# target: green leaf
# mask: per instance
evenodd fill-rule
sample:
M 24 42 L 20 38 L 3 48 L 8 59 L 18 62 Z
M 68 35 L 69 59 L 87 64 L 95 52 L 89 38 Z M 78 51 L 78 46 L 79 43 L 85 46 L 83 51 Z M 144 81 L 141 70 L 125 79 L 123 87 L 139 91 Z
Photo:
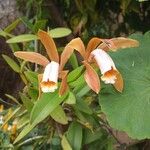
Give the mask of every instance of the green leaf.
M 4 32 L 10 33 L 11 31 L 15 29 L 18 24 L 19 24 L 21 20 L 19 19 L 18 19 L 13 22 L 8 26 L 4 29 Z
M 97 132 L 92 132 L 91 130 L 87 129 L 85 129 L 83 133 L 83 143 L 86 144 L 92 143 L 92 142 L 97 140 L 101 138 L 102 138 L 103 134 L 101 130 L 95 131 Z
M 41 30 L 45 28 L 47 21 L 48 20 L 39 20 L 34 24 L 33 29 L 34 33 L 37 33 L 40 28 Z
M 70 72 L 67 77 L 67 82 L 71 82 L 77 79 L 77 77 L 78 79 L 81 74 L 83 70 L 83 66 L 81 66 L 77 68 Z
M 149 1 L 147 0 L 137 0 L 140 2 Z
M 14 142 L 14 144 L 15 144 L 27 135 L 35 126 L 34 124 L 29 124 L 27 125 L 26 125 L 17 137 Z
M 59 38 L 67 36 L 70 34 L 71 34 L 71 30 L 68 28 L 61 27 L 53 29 L 48 32 L 52 38 Z
M 81 111 L 90 115 L 91 113 L 92 115 L 92 111 L 86 102 L 82 99 L 78 99 L 76 104 L 76 108 Z
M 66 95 L 65 95 L 61 97 L 59 97 L 58 92 L 57 90 L 56 92 L 52 93 L 43 93 L 37 102 L 34 106 L 31 113 L 30 120 L 31 123 L 36 125 L 37 124 L 43 120 L 48 116 L 49 116 L 54 109 L 58 107 L 61 102 L 66 98 Z
M 11 50 L 13 53 L 17 51 L 21 50 L 18 43 L 9 43 L 9 48 L 10 46 Z
M 69 95 L 65 102 L 67 104 L 76 104 L 76 98 L 73 92 L 72 93 L 70 90 Z
M 150 52 L 149 48 L 150 40 L 150 33 L 148 33 L 144 36 L 145 35 L 135 34 L 130 37 L 136 39 L 140 41 L 140 47 L 136 48 L 124 49 L 117 52 L 111 55 L 118 69 L 121 73 L 123 77 L 124 81 L 124 89 L 122 93 L 118 93 L 113 87 L 111 91 L 107 90 L 111 85 L 107 86 L 105 92 L 103 90 L 100 92 L 99 101 L 100 104 L 103 112 L 106 114 L 108 121 L 113 128 L 127 132 L 129 136 L 133 138 L 140 139 L 150 138 L 150 116 L 149 118 L 150 110 Z
M 24 23 L 26 27 L 30 29 L 32 31 L 33 31 L 33 27 L 34 25 L 30 22 L 28 18 L 24 17 L 22 17 L 20 18 L 23 23 Z
M 30 113 L 32 109 L 34 104 L 32 103 L 31 99 L 28 98 L 25 94 L 21 93 L 19 93 L 19 94 L 24 105 L 28 111 Z
M 67 139 L 66 138 L 64 134 L 62 137 L 61 143 L 63 150 L 72 150 L 72 149 Z
M 37 40 L 38 38 L 36 35 L 32 34 L 24 34 L 20 35 L 13 37 L 6 41 L 8 43 L 13 43 L 26 42 L 34 40 Z
M 51 117 L 57 122 L 61 124 L 65 124 L 63 125 L 68 124 L 68 119 L 62 107 L 62 105 L 61 107 L 60 105 L 56 107 L 50 114 Z
M 19 66 L 13 59 L 6 55 L 2 55 L 2 56 L 8 64 L 15 72 L 19 73 L 20 71 L 20 67 Z
M 81 150 L 82 142 L 82 128 L 80 124 L 76 122 L 72 122 L 69 127 L 68 131 L 67 132 L 67 138 L 72 147 L 73 150 Z
M 36 101 L 39 95 L 39 93 L 38 89 L 36 89 L 32 87 L 28 87 L 28 94 L 31 98 L 33 102 Z
M 7 94 L 4 95 L 7 97 L 17 104 L 21 105 L 16 98 L 11 95 Z
M 29 71 L 25 71 L 24 73 L 29 82 L 31 82 L 32 83 L 34 87 L 38 87 L 38 76 L 37 78 L 38 74 L 35 72 Z
M 90 92 L 88 91 L 92 90 L 88 87 L 90 86 L 84 85 L 86 86 L 82 86 L 84 87 L 80 89 L 80 91 L 75 95 L 78 97 L 82 97 L 86 95 L 88 93 Z
M 75 54 L 73 53 L 70 58 L 69 61 L 69 62 L 72 66 L 74 70 L 75 69 L 78 67 L 78 62 Z
M 29 114 L 27 113 L 26 112 L 23 116 L 19 117 L 17 124 L 17 129 L 19 130 L 20 129 L 29 123 Z
M 0 30 L 0 36 L 5 37 L 6 39 L 7 35 L 9 37 L 13 37 L 13 35 L 6 32 L 2 30 Z

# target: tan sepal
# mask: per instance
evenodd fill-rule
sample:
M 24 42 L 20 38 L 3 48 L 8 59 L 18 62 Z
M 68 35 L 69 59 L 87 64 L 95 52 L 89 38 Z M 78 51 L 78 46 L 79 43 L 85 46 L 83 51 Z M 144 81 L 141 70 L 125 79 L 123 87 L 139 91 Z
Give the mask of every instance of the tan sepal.
M 100 82 L 99 77 L 95 70 L 85 61 L 83 61 L 84 66 L 85 64 L 86 70 L 84 76 L 85 80 L 90 88 L 98 94 L 100 90 Z
M 114 84 L 113 85 L 117 91 L 122 92 L 123 90 L 124 84 L 122 76 L 119 71 L 118 74 L 116 76 L 117 79 L 116 79 Z
M 55 62 L 59 63 L 59 57 L 57 49 L 54 41 L 48 33 L 44 31 L 40 30 L 39 29 L 38 36 L 44 46 L 51 61 L 55 61 Z
M 60 66 L 60 70 L 63 70 L 63 68 L 72 54 L 74 50 L 78 51 L 84 59 L 85 57 L 85 48 L 83 43 L 81 39 L 80 38 L 76 38 L 72 40 L 66 45 L 66 48 L 65 46 L 64 50 L 61 55 Z
M 47 58 L 40 54 L 35 52 L 28 52 L 18 51 L 14 53 L 15 56 L 26 61 L 27 61 L 41 65 L 45 67 L 49 62 L 49 60 Z
M 60 75 L 61 80 L 62 79 L 59 90 L 59 94 L 61 97 L 64 93 L 65 94 L 68 89 L 67 79 L 67 75 L 69 71 L 67 70 L 63 71 L 61 71 L 59 77 Z
M 38 87 L 39 91 L 38 100 L 40 97 L 42 92 L 41 89 L 41 85 L 40 85 L 42 81 L 43 75 L 44 74 L 38 74 Z
M 102 41 L 102 39 L 95 37 L 91 39 L 88 43 L 86 50 L 86 60 L 89 58 L 90 54 L 93 50 L 97 48 L 97 47 Z
M 98 48 L 100 48 L 106 51 L 110 50 L 115 51 L 119 50 L 117 49 L 129 48 L 133 47 L 137 47 L 139 46 L 139 42 L 136 40 L 135 40 L 128 38 L 120 37 L 116 37 L 118 38 L 113 38 L 109 40 L 103 40 L 105 41 L 105 45 L 104 43 L 99 46 Z

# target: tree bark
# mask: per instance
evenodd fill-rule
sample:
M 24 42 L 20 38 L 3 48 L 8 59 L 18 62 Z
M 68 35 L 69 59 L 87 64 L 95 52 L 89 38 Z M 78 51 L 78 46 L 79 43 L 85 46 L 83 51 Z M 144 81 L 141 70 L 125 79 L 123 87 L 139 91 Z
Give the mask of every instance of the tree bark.
M 14 58 L 13 54 L 11 50 L 5 41 L 6 40 L 2 37 L 0 37 L 0 74 L 0 98 L 1 98 L 5 101 L 7 100 L 5 96 L 5 93 L 7 93 L 15 96 L 20 87 L 21 80 L 19 80 L 19 76 L 9 67 L 2 57 L 2 53 L 3 54 L 10 56 L 12 58 Z M 18 10 L 17 7 L 16 0 L 0 0 L 0 29 L 3 29 L 13 22 L 15 20 L 21 16 L 21 14 Z M 18 34 L 25 32 L 25 28 L 22 23 L 22 25 L 17 26 L 13 33 Z

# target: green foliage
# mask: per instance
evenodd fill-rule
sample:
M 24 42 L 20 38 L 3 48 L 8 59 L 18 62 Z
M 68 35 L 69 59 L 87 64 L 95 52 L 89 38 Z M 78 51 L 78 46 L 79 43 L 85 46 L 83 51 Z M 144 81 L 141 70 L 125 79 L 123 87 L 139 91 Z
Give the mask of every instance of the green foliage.
M 14 43 L 25 42 L 35 40 L 37 40 L 37 36 L 32 34 L 22 34 L 24 35 L 20 35 L 10 38 L 12 39 L 7 40 L 7 43 Z
M 149 65 L 150 61 L 149 57 L 150 53 L 149 48 L 150 38 L 150 34 L 149 32 L 144 35 L 138 34 L 133 34 L 131 37 L 140 41 L 140 47 L 133 49 L 129 49 L 121 50 L 114 54 L 112 54 L 112 56 L 120 71 L 122 72 L 125 86 L 123 92 L 119 94 L 113 89 L 109 90 L 108 87 L 99 95 L 99 102 L 102 108 L 102 110 L 107 116 L 109 122 L 111 126 L 119 130 L 122 130 L 128 133 L 130 137 L 138 139 L 150 138 L 150 130 L 149 125 L 150 127 L 149 111 L 149 107 L 150 87 L 149 89 L 150 79 L 149 77 L 150 73 Z
M 81 149 L 82 141 L 82 129 L 81 125 L 75 122 L 73 122 L 69 127 L 68 131 L 67 132 L 67 138 L 68 140 L 71 144 L 73 149 L 76 150 L 80 150 Z
M 20 67 L 19 66 L 13 59 L 6 55 L 2 55 L 5 60 L 8 64 L 15 72 L 19 73 L 20 71 Z
M 56 38 L 64 37 L 69 35 L 71 32 L 71 30 L 67 28 L 62 28 L 64 27 L 61 28 L 57 28 L 49 30 L 49 32 L 47 33 L 49 33 L 51 37 Z

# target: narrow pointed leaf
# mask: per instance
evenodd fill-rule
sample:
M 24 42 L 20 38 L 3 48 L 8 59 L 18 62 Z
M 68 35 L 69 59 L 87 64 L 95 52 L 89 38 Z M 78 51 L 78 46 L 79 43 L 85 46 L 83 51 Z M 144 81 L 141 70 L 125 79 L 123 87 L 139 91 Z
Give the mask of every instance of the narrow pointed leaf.
M 59 63 L 59 57 L 56 46 L 54 41 L 48 33 L 41 30 L 38 32 L 38 36 L 45 48 L 49 57 L 51 60 L 52 61 L 54 61 Z
M 15 43 L 26 42 L 34 40 L 37 40 L 39 38 L 35 35 L 31 34 L 25 34 L 21 35 L 15 36 L 6 41 L 8 43 Z
M 6 55 L 2 55 L 2 56 L 8 64 L 15 72 L 19 73 L 20 71 L 20 67 L 19 66 L 13 59 Z
M 100 89 L 100 82 L 99 77 L 95 70 L 86 62 L 84 60 L 83 64 L 85 65 L 86 69 L 84 76 L 85 79 L 88 85 L 91 89 L 97 93 L 99 93 Z
M 46 19 L 41 19 L 43 20 L 37 20 L 33 26 L 32 30 L 35 32 L 33 33 L 37 33 L 40 28 L 41 30 L 45 28 L 47 21 Z
M 27 52 L 17 51 L 19 52 L 15 52 L 14 55 L 19 58 L 24 60 L 27 61 L 41 65 L 45 67 L 49 62 L 49 60 L 47 58 L 40 54 L 35 52 Z
M 67 77 L 67 81 L 70 82 L 71 82 L 77 79 L 82 73 L 84 67 L 83 66 L 83 65 L 79 67 L 70 72 Z
M 14 102 L 19 105 L 21 105 L 15 97 L 11 95 L 7 94 L 4 95 Z
M 72 149 L 66 137 L 65 136 L 64 134 L 62 137 L 61 143 L 61 147 L 62 145 L 63 150 L 72 150 Z
M 4 29 L 4 32 L 10 33 L 11 31 L 15 29 L 18 24 L 20 23 L 21 19 L 19 19 L 21 18 L 17 19 Z
M 85 55 L 85 48 L 83 43 L 81 39 L 80 38 L 76 38 L 72 40 L 66 45 L 66 46 L 64 50 L 61 55 L 60 66 L 60 70 L 63 70 L 63 68 L 67 62 L 68 60 L 71 56 L 74 51 L 75 50 L 79 52 L 84 59 Z
M 53 93 L 42 93 L 41 97 L 39 99 L 35 105 L 34 106 L 31 113 L 30 120 L 31 124 L 35 124 L 35 125 L 42 121 L 47 117 L 48 117 L 53 110 L 65 99 L 66 95 L 59 97 L 60 96 L 56 93 L 59 91 L 57 91 Z
M 35 126 L 34 124 L 29 124 L 27 125 L 26 125 L 17 137 L 14 142 L 14 144 L 15 144 L 27 135 Z

